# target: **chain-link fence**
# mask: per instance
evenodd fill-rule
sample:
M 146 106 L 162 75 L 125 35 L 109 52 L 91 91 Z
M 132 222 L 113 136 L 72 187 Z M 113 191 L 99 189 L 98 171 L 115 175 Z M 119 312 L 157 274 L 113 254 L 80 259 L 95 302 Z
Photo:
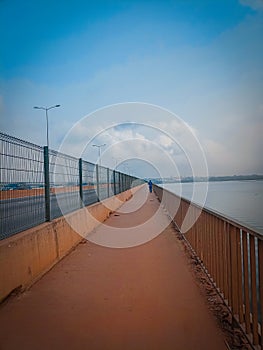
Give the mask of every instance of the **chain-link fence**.
M 37 145 L 0 133 L 0 236 L 0 240 L 8 237 L 29 228 L 79 209 L 84 206 L 92 204 L 131 188 L 133 182 L 144 181 L 131 176 L 79 159 Z

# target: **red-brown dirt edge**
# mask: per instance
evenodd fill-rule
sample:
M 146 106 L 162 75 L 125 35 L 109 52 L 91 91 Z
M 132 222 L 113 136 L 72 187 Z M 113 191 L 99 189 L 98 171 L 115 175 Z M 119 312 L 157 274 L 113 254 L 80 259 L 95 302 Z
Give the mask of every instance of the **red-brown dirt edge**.
M 254 348 L 250 344 L 238 325 L 232 319 L 232 315 L 220 296 L 216 290 L 215 287 L 204 270 L 200 262 L 197 257 L 191 249 L 185 237 L 179 231 L 175 224 L 173 223 L 174 230 L 179 243 L 184 251 L 191 271 L 197 284 L 199 288 L 201 293 L 206 301 L 209 310 L 214 316 L 216 320 L 218 325 L 222 331 L 226 340 L 226 344 L 231 350 L 235 350 L 239 349 L 250 350 Z

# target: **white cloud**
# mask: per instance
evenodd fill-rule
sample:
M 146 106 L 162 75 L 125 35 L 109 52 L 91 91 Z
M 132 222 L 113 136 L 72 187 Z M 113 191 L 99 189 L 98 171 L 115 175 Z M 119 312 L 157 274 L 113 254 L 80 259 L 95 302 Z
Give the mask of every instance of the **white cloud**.
M 143 100 L 164 106 L 183 117 L 188 123 L 180 123 L 172 118 L 167 121 L 160 112 L 155 114 L 153 110 L 145 110 L 139 116 L 139 111 L 125 111 L 126 122 L 135 120 L 149 125 L 149 127 L 126 130 L 104 130 L 108 126 L 118 122 L 118 117 L 112 115 L 108 117 L 102 114 L 96 118 L 89 117 L 86 123 L 81 123 L 76 129 L 66 152 L 77 156 L 96 135 L 94 142 L 110 144 L 122 141 L 116 149 L 125 157 L 125 151 L 131 156 L 133 151 L 134 155 L 146 154 L 162 167 L 164 164 L 159 153 L 151 154 L 146 144 L 147 140 L 157 142 L 182 165 L 186 162 L 182 149 L 189 153 L 195 159 L 197 144 L 193 139 L 193 135 L 201 139 L 207 154 L 210 171 L 215 174 L 253 172 L 263 172 L 262 155 L 262 129 L 259 123 L 263 118 L 262 95 L 262 63 L 263 59 L 262 40 L 262 21 L 261 12 L 249 17 L 237 27 L 225 32 L 206 47 L 190 47 L 168 49 L 150 57 L 137 57 L 121 64 L 107 67 L 102 71 L 94 71 L 93 79 L 88 79 L 83 83 L 60 86 L 46 86 L 27 81 L 4 81 L 3 85 L 1 116 L 1 129 L 11 134 L 42 145 L 45 140 L 45 118 L 41 111 L 32 110 L 33 105 L 60 103 L 62 107 L 50 113 L 50 135 L 52 148 L 57 149 L 67 131 L 83 116 L 101 106 L 117 102 Z M 262 1 L 242 0 L 241 4 L 257 8 L 262 8 Z M 92 147 L 85 152 L 91 161 L 95 160 L 96 150 Z M 124 141 L 130 139 L 134 139 L 133 148 L 124 146 Z M 188 132 L 184 131 L 184 126 L 188 126 Z
M 165 135 L 161 134 L 158 139 L 157 142 L 160 145 L 166 148 L 170 148 L 173 144 L 174 143 L 172 139 Z
M 209 167 L 209 174 L 210 176 L 217 175 L 226 175 L 230 173 L 231 173 L 234 164 L 233 163 L 234 158 L 235 160 L 235 155 L 232 154 L 232 150 L 225 146 L 213 140 L 208 139 L 203 142 L 204 148 L 208 163 Z
M 263 1 L 261 0 L 240 0 L 240 4 L 245 5 L 243 6 L 248 6 L 255 10 L 262 10 L 263 8 Z
M 206 139 L 202 141 L 209 166 L 210 175 L 229 175 L 234 174 L 238 175 L 243 174 L 262 173 L 263 165 L 262 155 L 263 145 L 263 140 L 261 136 L 263 133 L 263 121 L 257 122 L 259 123 L 243 125 L 231 130 L 230 134 L 226 136 L 223 142 L 215 141 L 210 139 Z

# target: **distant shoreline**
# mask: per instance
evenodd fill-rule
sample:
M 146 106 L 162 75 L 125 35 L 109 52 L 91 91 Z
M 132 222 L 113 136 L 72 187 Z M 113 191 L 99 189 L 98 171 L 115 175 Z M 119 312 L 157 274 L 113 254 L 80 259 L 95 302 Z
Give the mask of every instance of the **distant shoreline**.
M 212 176 L 208 178 L 200 177 L 185 177 L 180 179 L 174 178 L 155 179 L 151 179 L 154 183 L 159 184 L 164 183 L 162 184 L 169 183 L 181 183 L 202 182 L 208 182 L 229 181 L 235 181 L 256 180 L 263 180 L 263 175 L 236 175 L 232 176 Z

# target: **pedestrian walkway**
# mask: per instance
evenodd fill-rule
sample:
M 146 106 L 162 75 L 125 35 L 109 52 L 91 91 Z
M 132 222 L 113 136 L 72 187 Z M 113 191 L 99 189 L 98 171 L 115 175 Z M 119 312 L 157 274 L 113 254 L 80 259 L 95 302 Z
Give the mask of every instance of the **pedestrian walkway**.
M 81 244 L 27 291 L 10 299 L 0 306 L 0 350 L 23 349 L 56 349 L 121 350 L 128 349 L 145 350 L 188 349 L 213 350 L 226 349 L 221 332 L 209 311 L 190 270 L 183 250 L 174 233 L 174 228 L 170 224 L 160 235 L 141 245 L 131 248 L 132 240 L 128 237 L 132 231 L 126 232 L 126 227 L 139 227 L 146 231 L 145 240 L 150 239 L 157 221 L 168 222 L 165 213 L 158 209 L 160 204 L 154 193 L 146 193 L 147 186 L 140 190 L 102 225 L 89 236 L 94 241 Z M 102 246 L 92 242 L 101 242 L 114 245 L 122 239 L 122 232 L 128 247 L 119 249 Z M 102 237 L 106 235 L 111 231 L 111 239 L 103 241 Z M 155 220 L 149 219 L 157 213 Z M 136 230 L 135 235 L 139 235 L 140 230 Z

